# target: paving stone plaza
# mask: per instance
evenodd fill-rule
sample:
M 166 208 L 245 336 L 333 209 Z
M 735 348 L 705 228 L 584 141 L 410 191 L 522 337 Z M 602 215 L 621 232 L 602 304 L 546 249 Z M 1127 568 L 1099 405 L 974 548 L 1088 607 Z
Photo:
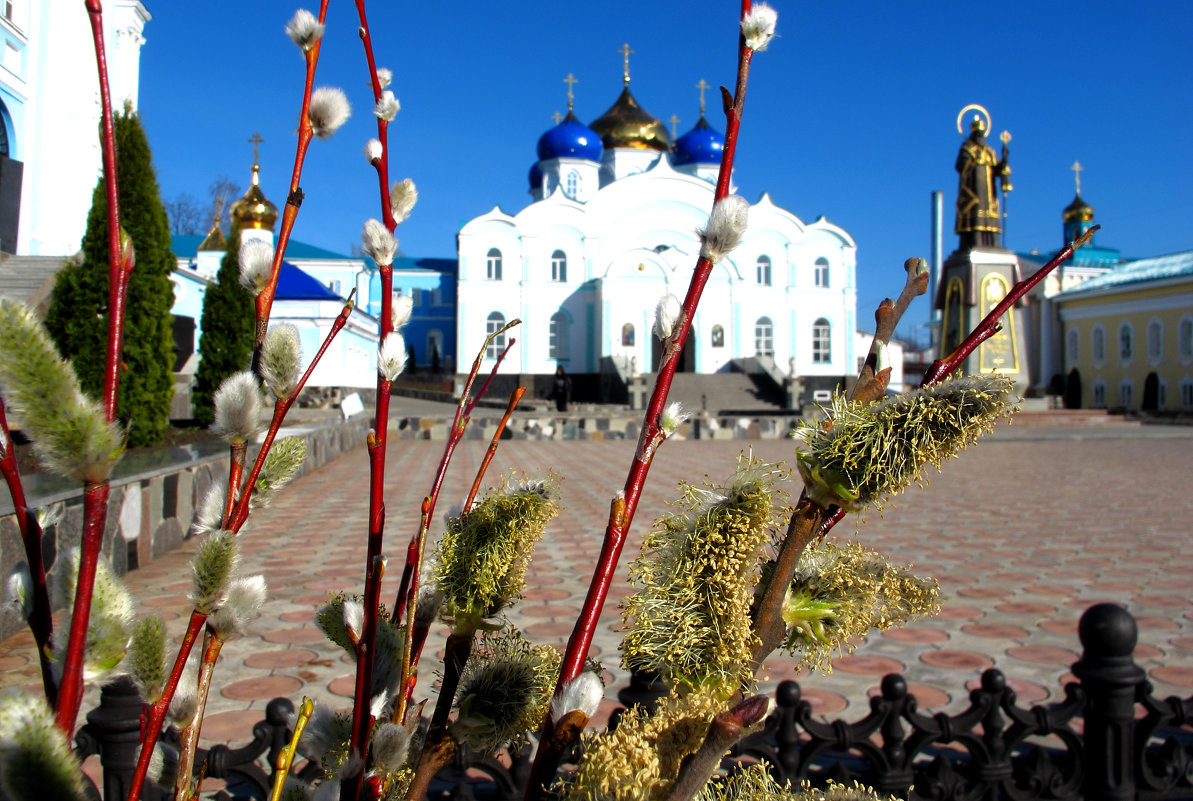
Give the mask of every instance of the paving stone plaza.
M 871 512 L 861 524 L 849 517 L 833 532 L 840 539 L 854 536 L 940 580 L 945 600 L 940 616 L 872 636 L 852 654 L 836 658 L 831 676 L 799 674 L 786 658 L 774 657 L 765 665 L 765 688 L 785 678 L 798 678 L 819 716 L 861 718 L 884 673 L 902 672 L 923 709 L 960 711 L 985 667 L 1004 671 L 1022 704 L 1058 700 L 1079 651 L 1076 620 L 1088 605 L 1107 600 L 1125 605 L 1140 624 L 1136 659 L 1153 681 L 1157 695 L 1193 695 L 1193 542 L 1189 530 L 1193 513 L 1193 428 L 1125 427 L 1099 429 L 1017 428 L 1012 425 L 960 456 L 926 487 L 913 489 L 882 515 Z M 280 695 L 348 705 L 354 668 L 312 624 L 313 610 L 333 591 L 361 592 L 367 503 L 366 458 L 351 453 L 292 484 L 267 511 L 256 513 L 242 547 L 246 572 L 264 573 L 271 598 L 247 636 L 229 642 L 223 651 L 202 737 L 208 742 L 245 741 L 269 698 Z M 530 569 L 526 598 L 511 616 L 533 641 L 563 644 L 586 591 L 611 497 L 623 484 L 634 443 L 622 441 L 520 442 L 503 442 L 488 476 L 492 482 L 511 469 L 535 476 L 552 469 L 561 476 L 565 510 L 550 527 Z M 768 461 L 791 460 L 792 444 L 780 441 L 669 441 L 658 453 L 613 592 L 613 603 L 631 591 L 623 565 L 636 556 L 643 532 L 664 510 L 679 481 L 725 480 L 744 446 Z M 406 542 L 417 527 L 419 505 L 443 450 L 443 442 L 391 440 L 386 548 L 392 556 L 383 598 L 394 598 Z M 129 584 L 144 608 L 159 611 L 177 636 L 186 621 L 192 539 L 183 548 L 128 575 Z M 0 688 L 40 688 L 29 634 L 25 631 L 0 643 Z M 611 604 L 602 618 L 594 652 L 611 675 L 604 712 L 626 679 L 617 654 L 619 611 Z M 457 450 L 438 515 L 463 498 L 488 443 L 465 440 Z M 422 666 L 422 684 L 434 682 L 434 656 L 443 639 L 433 631 Z

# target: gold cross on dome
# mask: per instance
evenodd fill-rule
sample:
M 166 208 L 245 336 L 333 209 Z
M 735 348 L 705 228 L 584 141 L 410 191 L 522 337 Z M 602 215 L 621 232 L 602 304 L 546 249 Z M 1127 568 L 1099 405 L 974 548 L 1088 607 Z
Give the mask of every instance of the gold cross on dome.
M 673 140 L 677 137 L 677 125 L 680 120 L 676 114 L 672 114 L 669 120 L 671 124 L 671 134 Z
M 559 125 L 563 118 L 563 115 L 557 111 L 552 114 L 552 117 L 556 125 Z
M 248 141 L 254 145 L 253 158 L 254 164 L 258 163 L 258 145 L 266 141 L 256 131 Z
M 1075 175 L 1076 189 L 1078 196 L 1080 193 L 1080 172 L 1084 169 L 1079 161 L 1075 161 L 1071 168 Z
M 570 112 L 573 108 L 574 98 L 573 87 L 578 81 L 571 72 L 563 80 L 568 86 L 568 106 Z
M 635 52 L 629 48 L 628 43 L 624 43 L 622 48 L 618 52 L 622 54 L 624 58 L 623 75 L 624 73 L 624 82 L 628 85 L 630 81 L 629 62 L 629 56 Z
M 705 91 L 710 88 L 710 85 L 702 78 L 695 86 L 700 90 L 700 113 L 702 117 L 705 113 L 706 106 L 705 103 Z

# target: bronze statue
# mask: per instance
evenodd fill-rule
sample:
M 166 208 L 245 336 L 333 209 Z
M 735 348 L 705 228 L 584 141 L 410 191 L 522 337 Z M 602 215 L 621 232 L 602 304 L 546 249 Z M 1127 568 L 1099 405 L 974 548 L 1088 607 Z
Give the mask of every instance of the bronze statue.
M 985 141 L 986 126 L 980 116 L 975 114 L 969 138 L 962 144 L 955 167 L 959 175 L 959 185 L 956 206 L 955 232 L 960 235 L 960 249 L 964 251 L 979 247 L 998 247 L 1001 230 L 1001 213 L 995 178 L 1002 181 L 1005 189 L 1010 190 L 1009 179 L 1008 152 L 1005 137 L 1000 160 L 996 158 L 994 151 Z

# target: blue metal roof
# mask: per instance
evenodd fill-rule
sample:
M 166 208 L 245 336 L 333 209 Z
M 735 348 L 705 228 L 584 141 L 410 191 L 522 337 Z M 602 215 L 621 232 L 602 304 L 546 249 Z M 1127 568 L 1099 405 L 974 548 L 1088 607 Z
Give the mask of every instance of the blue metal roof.
M 329 289 L 317 280 L 289 262 L 283 261 L 279 275 L 275 296 L 275 300 L 323 300 L 342 301 L 341 297 Z
M 1193 250 L 1168 255 L 1136 260 L 1123 263 L 1109 272 L 1086 281 L 1075 287 L 1060 294 L 1063 299 L 1093 291 L 1125 286 L 1143 282 L 1185 277 L 1193 278 Z

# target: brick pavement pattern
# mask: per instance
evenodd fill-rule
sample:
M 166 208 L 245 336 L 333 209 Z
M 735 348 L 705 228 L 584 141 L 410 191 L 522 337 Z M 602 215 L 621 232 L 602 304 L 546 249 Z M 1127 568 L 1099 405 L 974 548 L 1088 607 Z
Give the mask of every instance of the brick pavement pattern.
M 923 708 L 961 710 L 985 667 L 1003 669 L 1022 704 L 1058 700 L 1079 651 L 1076 622 L 1084 608 L 1104 599 L 1125 605 L 1139 620 L 1140 644 L 1135 656 L 1162 696 L 1193 693 L 1193 550 L 1189 522 L 1193 515 L 1191 430 L 1143 436 L 1137 428 L 1089 435 L 1009 429 L 961 455 L 925 488 L 914 488 L 884 512 L 844 520 L 833 534 L 840 539 L 854 537 L 939 579 L 946 599 L 940 616 L 869 637 L 853 654 L 838 656 L 832 676 L 798 674 L 787 658 L 774 656 L 764 665 L 764 687 L 791 676 L 800 680 L 817 714 L 861 718 L 884 673 L 901 670 Z M 265 574 L 270 600 L 248 634 L 225 645 L 202 736 L 206 742 L 245 741 L 269 698 L 278 695 L 348 705 L 354 669 L 347 657 L 325 641 L 311 619 L 330 591 L 361 592 L 364 563 L 368 462 L 363 453 L 345 456 L 288 487 L 271 508 L 255 514 L 241 544 L 245 571 Z M 611 441 L 544 442 L 505 441 L 498 452 L 487 485 L 512 469 L 535 476 L 552 469 L 561 476 L 565 510 L 552 525 L 531 566 L 526 596 L 511 617 L 535 642 L 564 643 L 587 588 L 611 498 L 624 481 L 634 443 Z M 678 481 L 726 480 L 744 446 L 768 461 L 791 460 L 790 442 L 672 441 L 660 448 L 593 649 L 610 674 L 609 700 L 625 682 L 617 654 L 620 619 L 615 603 L 631 591 L 623 567 L 637 555 L 642 534 L 675 495 Z M 382 597 L 392 602 L 407 541 L 418 525 L 418 509 L 443 448 L 440 442 L 392 440 L 388 450 L 387 549 L 392 558 Z M 176 639 L 185 624 L 193 539 L 177 551 L 129 575 L 130 586 L 146 609 L 162 613 Z M 25 632 L 0 643 L 0 689 L 39 687 L 30 636 Z M 467 440 L 458 447 L 437 516 L 464 497 L 487 443 Z M 443 639 L 433 632 L 422 661 L 419 697 L 432 685 Z M 93 690 L 84 709 L 98 700 Z

